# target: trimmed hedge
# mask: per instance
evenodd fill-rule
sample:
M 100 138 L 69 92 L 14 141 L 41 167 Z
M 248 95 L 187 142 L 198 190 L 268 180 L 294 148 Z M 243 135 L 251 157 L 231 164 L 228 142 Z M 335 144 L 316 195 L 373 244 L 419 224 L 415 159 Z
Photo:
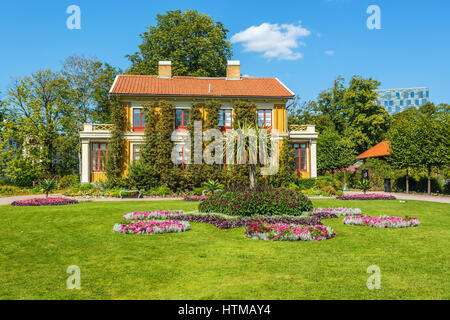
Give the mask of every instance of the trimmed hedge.
M 313 206 L 308 197 L 299 191 L 295 191 L 283 189 L 276 189 L 265 191 L 227 192 L 221 192 L 211 195 L 199 205 L 200 212 L 212 212 L 221 213 L 229 215 L 249 216 L 258 215 L 267 215 L 271 216 L 284 215 L 288 215 L 295 216 L 300 215 L 304 212 L 312 212 Z

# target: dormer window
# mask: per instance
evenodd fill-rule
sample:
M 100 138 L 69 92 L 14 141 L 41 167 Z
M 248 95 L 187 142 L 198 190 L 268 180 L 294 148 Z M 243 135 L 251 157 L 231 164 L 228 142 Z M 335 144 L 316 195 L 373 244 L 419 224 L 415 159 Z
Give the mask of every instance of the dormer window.
M 262 109 L 258 110 L 257 120 L 258 122 L 258 126 L 261 128 L 268 128 L 272 127 L 272 110 L 270 109 Z
M 230 109 L 222 109 L 224 110 L 219 110 L 219 121 L 218 126 L 222 128 L 223 129 L 231 129 L 232 123 L 232 110 Z
M 145 119 L 144 110 L 141 108 L 134 108 L 133 111 L 133 131 L 137 132 L 146 130 L 145 129 L 145 124 L 146 126 Z
M 176 109 L 176 113 L 175 126 L 176 129 L 186 129 L 187 125 L 189 121 L 189 109 Z

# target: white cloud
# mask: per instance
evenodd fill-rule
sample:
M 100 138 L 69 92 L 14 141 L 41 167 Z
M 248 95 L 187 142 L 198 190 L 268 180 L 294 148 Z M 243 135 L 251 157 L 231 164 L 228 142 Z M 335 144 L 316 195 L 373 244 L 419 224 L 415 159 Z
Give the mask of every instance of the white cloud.
M 332 50 L 328 50 L 324 52 L 326 55 L 332 56 L 336 53 Z
M 269 58 L 276 58 L 280 60 L 296 60 L 303 57 L 303 53 L 292 50 L 302 46 L 306 46 L 304 42 L 299 41 L 299 38 L 308 36 L 312 33 L 307 29 L 301 26 L 301 20 L 298 25 L 290 24 L 277 24 L 263 23 L 258 26 L 252 26 L 232 36 L 231 41 L 233 43 L 242 43 L 245 52 L 262 52 L 264 57 Z

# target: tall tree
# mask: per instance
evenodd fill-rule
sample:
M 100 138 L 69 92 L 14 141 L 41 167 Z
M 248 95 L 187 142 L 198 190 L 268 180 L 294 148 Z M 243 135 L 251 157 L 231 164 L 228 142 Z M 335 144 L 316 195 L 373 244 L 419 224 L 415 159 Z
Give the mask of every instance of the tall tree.
M 17 127 L 17 140 L 23 143 L 23 154 L 32 161 L 41 165 L 45 171 L 51 174 L 56 174 L 57 140 L 60 134 L 66 130 L 62 125 L 61 119 L 66 115 L 66 106 L 64 103 L 65 90 L 67 83 L 61 75 L 50 70 L 42 70 L 21 79 L 16 79 L 9 90 L 10 102 L 10 106 L 16 112 L 13 120 Z
M 389 131 L 388 135 L 390 147 L 390 155 L 388 159 L 389 162 L 394 168 L 406 170 L 406 192 L 409 193 L 409 177 L 410 169 L 417 166 L 419 161 L 420 141 L 417 131 L 417 122 L 415 113 L 409 111 L 404 113 L 400 116 L 397 116 L 393 121 L 393 123 Z
M 361 153 L 383 140 L 388 129 L 390 118 L 384 107 L 377 105 L 377 94 L 376 90 L 381 83 L 372 79 L 365 79 L 361 77 L 354 76 L 350 82 L 348 87 L 345 91 L 343 97 L 343 102 L 345 109 L 346 119 L 354 131 L 354 140 L 356 144 L 356 152 Z
M 344 79 L 342 77 L 338 77 L 334 82 L 333 87 L 320 93 L 317 100 L 316 109 L 319 114 L 325 115 L 339 133 L 343 132 L 348 125 L 348 122 L 346 118 L 347 112 L 345 108 L 344 101 L 344 94 L 346 90 L 344 83 Z
M 225 76 L 226 70 L 226 61 L 231 58 L 231 45 L 227 40 L 228 30 L 224 28 L 223 24 L 215 21 L 205 14 L 200 14 L 195 10 L 182 11 L 177 9 L 176 11 L 168 11 L 165 15 L 157 14 L 157 26 L 150 26 L 147 31 L 141 34 L 142 42 L 138 52 L 127 56 L 131 63 L 129 73 L 136 74 L 157 74 L 158 61 L 165 60 L 172 60 L 172 69 L 173 75 L 184 76 L 208 76 L 212 77 Z
M 113 83 L 116 76 L 121 70 L 101 61 L 94 57 L 88 58 L 78 55 L 74 55 L 67 58 L 63 64 L 62 75 L 66 78 L 68 85 L 68 90 L 67 103 L 72 106 L 75 113 L 75 120 L 80 130 L 83 123 L 91 122 L 98 123 L 110 123 L 112 119 L 110 117 L 111 101 L 108 96 L 109 90 Z
M 433 168 L 440 168 L 450 165 L 450 115 L 446 112 L 440 112 L 433 116 L 429 116 L 426 114 L 420 114 L 417 119 L 418 122 L 417 129 L 418 138 L 420 142 L 420 150 L 417 164 L 427 169 L 428 184 L 427 189 L 428 194 L 431 194 L 431 174 Z
M 336 130 L 331 127 L 325 130 L 320 134 L 317 149 L 318 170 L 320 174 L 324 174 L 326 172 L 334 172 L 334 170 L 344 169 L 355 163 L 355 147 L 353 139 L 350 136 L 350 130 L 343 135 L 339 134 Z

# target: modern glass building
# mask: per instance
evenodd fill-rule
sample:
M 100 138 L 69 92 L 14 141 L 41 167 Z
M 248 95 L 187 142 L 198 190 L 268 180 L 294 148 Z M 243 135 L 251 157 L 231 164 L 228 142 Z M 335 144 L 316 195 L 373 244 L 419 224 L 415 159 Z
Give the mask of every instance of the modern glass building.
M 426 103 L 430 101 L 429 98 L 429 88 L 415 88 L 393 89 L 385 89 L 377 90 L 378 94 L 378 104 L 384 107 L 388 113 L 392 115 L 400 112 L 408 108 L 413 107 L 417 108 Z

